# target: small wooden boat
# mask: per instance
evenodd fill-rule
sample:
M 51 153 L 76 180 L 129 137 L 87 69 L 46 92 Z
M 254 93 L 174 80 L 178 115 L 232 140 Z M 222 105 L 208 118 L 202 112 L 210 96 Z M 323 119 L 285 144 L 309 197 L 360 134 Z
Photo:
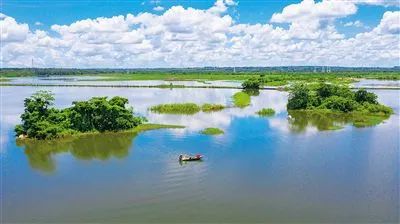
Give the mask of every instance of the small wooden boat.
M 179 156 L 179 161 L 197 161 L 202 159 L 202 155 L 197 154 L 197 155 L 194 156 L 182 155 Z

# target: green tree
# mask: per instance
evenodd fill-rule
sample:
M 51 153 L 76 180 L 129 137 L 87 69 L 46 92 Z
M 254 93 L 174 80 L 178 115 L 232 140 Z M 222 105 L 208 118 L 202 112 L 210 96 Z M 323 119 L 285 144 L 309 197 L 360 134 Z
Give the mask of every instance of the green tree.
M 287 107 L 288 110 L 292 110 L 305 109 L 307 108 L 310 92 L 310 91 L 306 85 L 302 83 L 298 83 L 300 84 L 294 84 L 291 89 L 289 95 L 289 97 Z
M 252 78 L 245 80 L 242 84 L 242 88 L 245 89 L 259 89 L 262 84 L 262 81 L 258 78 L 252 77 Z
M 377 95 L 373 93 L 369 92 L 368 92 L 364 89 L 359 89 L 359 90 L 355 92 L 355 100 L 360 103 L 367 102 L 373 104 L 378 104 L 377 99 Z

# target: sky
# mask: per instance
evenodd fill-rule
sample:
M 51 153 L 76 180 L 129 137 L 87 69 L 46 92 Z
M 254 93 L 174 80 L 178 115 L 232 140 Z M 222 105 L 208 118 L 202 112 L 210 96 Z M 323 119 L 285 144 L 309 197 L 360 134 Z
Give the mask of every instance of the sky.
M 227 66 L 311 66 L 315 65 L 342 66 L 390 67 L 400 65 L 400 0 L 324 0 L 320 1 L 308 0 L 297 1 L 283 0 L 96 0 L 0 0 L 1 67 L 31 67 L 33 62 L 34 67 L 85 68 L 137 68 Z

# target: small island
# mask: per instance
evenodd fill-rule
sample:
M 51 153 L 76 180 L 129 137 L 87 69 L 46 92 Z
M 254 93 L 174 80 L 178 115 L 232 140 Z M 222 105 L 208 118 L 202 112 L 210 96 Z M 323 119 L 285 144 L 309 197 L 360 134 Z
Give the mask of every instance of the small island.
M 206 128 L 199 133 L 201 133 L 207 135 L 219 135 L 224 134 L 224 131 L 218 128 Z
M 209 113 L 218 111 L 222 110 L 226 108 L 224 105 L 218 104 L 211 104 L 207 103 L 202 105 L 198 105 L 194 103 L 174 103 L 170 104 L 161 104 L 150 107 L 149 110 L 155 113 L 166 114 L 190 115 L 193 115 L 201 111 Z
M 242 108 L 246 107 L 250 105 L 251 99 L 250 95 L 245 92 L 237 92 L 232 96 L 233 102 L 236 107 Z
M 267 117 L 268 116 L 273 116 L 275 114 L 275 110 L 271 108 L 264 108 L 256 112 L 259 116 Z
M 377 95 L 364 89 L 360 89 L 354 92 L 349 87 L 345 86 L 323 83 L 316 85 L 308 85 L 304 83 L 297 83 L 290 87 L 287 108 L 289 115 L 293 120 L 297 117 L 298 113 L 307 114 L 307 117 L 312 117 L 316 114 L 328 116 L 331 118 L 338 117 L 346 118 L 344 123 L 351 123 L 356 127 L 365 127 L 377 125 L 390 117 L 393 112 L 392 108 L 381 104 L 377 100 Z M 334 130 L 343 128 L 331 121 L 331 125 L 325 126 L 324 130 Z M 297 121 L 293 121 L 291 122 L 298 123 Z
M 137 133 L 143 131 L 164 128 L 180 128 L 183 126 L 152 124 L 144 124 L 148 120 L 143 117 L 134 115 L 132 107 L 127 107 L 128 99 L 117 96 L 110 99 L 106 97 L 94 97 L 87 101 L 74 101 L 72 106 L 64 109 L 57 109 L 51 106 L 54 104 L 54 96 L 51 92 L 45 91 L 38 91 L 30 97 L 25 99 L 24 104 L 25 110 L 21 116 L 22 124 L 16 126 L 15 129 L 16 134 L 19 139 L 36 139 L 43 140 L 54 139 L 63 137 L 76 136 L 84 134 L 94 134 L 108 132 L 133 132 Z

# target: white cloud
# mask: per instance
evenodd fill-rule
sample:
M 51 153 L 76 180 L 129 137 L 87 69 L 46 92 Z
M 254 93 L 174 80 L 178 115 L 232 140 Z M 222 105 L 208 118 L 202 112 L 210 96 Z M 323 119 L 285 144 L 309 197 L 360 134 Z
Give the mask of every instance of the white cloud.
M 278 22 L 278 25 L 269 23 L 247 24 L 236 23 L 227 12 L 227 8 L 237 3 L 230 1 L 217 0 L 214 6 L 204 10 L 174 6 L 159 15 L 150 13 L 130 14 L 111 17 L 81 20 L 68 25 L 52 25 L 51 29 L 56 35 L 40 30 L 32 31 L 27 24 L 19 23 L 13 18 L 4 15 L 0 15 L 0 23 L 4 28 L 1 36 L 3 43 L 1 50 L 4 67 L 29 66 L 33 57 L 37 66 L 46 67 L 180 67 L 203 66 L 259 66 L 282 65 L 330 65 L 353 66 L 391 66 L 399 64 L 399 12 L 385 12 L 379 25 L 368 32 L 360 33 L 351 38 L 347 38 L 336 30 L 334 20 L 355 14 L 358 9 L 351 3 L 325 0 L 317 3 L 308 0 L 285 7 L 282 12 L 273 14 L 271 21 Z M 289 23 L 289 28 L 280 27 L 279 23 Z M 356 21 L 352 25 L 360 24 Z
M 395 6 L 399 7 L 400 5 L 400 1 L 396 0 L 353 0 L 354 3 L 361 4 L 377 5 L 386 6 Z
M 1 42 L 5 43 L 10 42 L 20 42 L 25 40 L 28 34 L 29 30 L 29 26 L 26 24 L 21 24 L 17 23 L 15 19 L 13 18 L 0 13 L 0 28 L 1 26 L 0 33 L 0 38 Z
M 271 22 L 278 23 L 290 23 L 290 36 L 294 38 L 307 39 L 329 38 L 334 39 L 343 38 L 343 35 L 338 34 L 333 25 L 334 19 L 345 17 L 357 13 L 357 7 L 352 2 L 346 1 L 340 1 L 324 0 L 320 2 L 316 2 L 313 0 L 304 0 L 297 4 L 292 4 L 284 8 L 281 13 L 274 13 L 271 18 Z
M 152 9 L 155 11 L 164 11 L 164 7 L 161 6 L 157 6 Z
M 389 11 L 387 12 L 385 12 L 382 19 L 380 23 L 374 30 L 374 31 L 379 33 L 382 34 L 392 34 L 396 35 L 400 34 L 400 11 L 392 11 L 394 12 Z
M 42 26 L 44 24 L 38 21 L 33 24 L 37 26 Z
M 351 21 L 344 24 L 345 27 L 353 27 L 351 26 L 355 27 L 360 27 L 358 28 L 363 27 L 364 27 L 364 25 L 361 21 L 357 20 L 355 21 Z

